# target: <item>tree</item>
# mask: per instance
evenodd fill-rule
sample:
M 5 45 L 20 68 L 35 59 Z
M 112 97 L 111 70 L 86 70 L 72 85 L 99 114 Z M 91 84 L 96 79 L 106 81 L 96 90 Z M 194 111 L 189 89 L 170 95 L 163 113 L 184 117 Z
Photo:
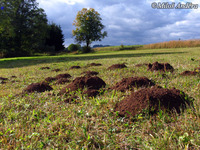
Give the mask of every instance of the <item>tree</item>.
M 79 43 L 86 42 L 87 49 L 88 47 L 89 49 L 89 45 L 94 41 L 99 41 L 106 36 L 107 36 L 107 32 L 102 32 L 103 28 L 104 30 L 104 26 L 101 22 L 102 19 L 101 18 L 99 13 L 93 9 L 92 8 L 88 9 L 84 8 L 80 11 L 79 11 L 73 24 L 74 25 L 76 26 L 76 29 L 72 31 L 73 36 L 75 36 L 75 40 Z
M 54 47 L 54 51 L 58 52 L 59 51 L 64 49 L 65 48 L 63 44 L 64 42 L 64 35 L 62 33 L 61 27 L 57 25 L 54 23 L 50 24 L 48 26 L 47 36 L 46 40 L 45 45 L 52 47 Z
M 77 44 L 70 44 L 68 47 L 68 51 L 70 52 L 77 51 L 81 49 L 81 45 Z
M 6 55 L 11 56 L 15 56 L 28 55 L 39 50 L 45 43 L 46 32 L 47 26 L 47 19 L 43 9 L 39 8 L 38 7 L 38 3 L 34 0 L 1 0 L 0 5 L 4 7 L 4 9 L 0 11 L 0 28 L 2 29 L 0 37 L 0 39 L 4 39 L 0 42 L 0 51 L 5 53 L 6 51 Z

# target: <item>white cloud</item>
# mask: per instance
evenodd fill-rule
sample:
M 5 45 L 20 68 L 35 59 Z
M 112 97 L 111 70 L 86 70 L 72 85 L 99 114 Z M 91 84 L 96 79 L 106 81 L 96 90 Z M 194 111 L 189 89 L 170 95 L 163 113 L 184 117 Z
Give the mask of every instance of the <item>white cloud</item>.
M 105 29 L 108 33 L 108 37 L 101 42 L 93 42 L 100 44 L 110 44 L 114 45 L 127 44 L 140 44 L 160 42 L 162 41 L 177 40 L 177 38 L 185 39 L 196 38 L 200 38 L 200 9 L 194 9 L 190 10 L 183 9 L 179 10 L 175 9 L 168 10 L 156 9 L 151 8 L 151 3 L 156 1 L 157 2 L 166 2 L 166 0 L 143 0 L 139 1 L 127 0 L 100 0 L 102 1 L 90 0 L 38 0 L 40 7 L 44 8 L 49 20 L 61 25 L 61 27 L 65 36 L 66 45 L 70 45 L 73 41 L 72 36 L 72 31 L 75 27 L 71 25 L 76 16 L 77 12 L 84 8 L 93 8 L 99 12 L 101 16 L 102 21 L 106 28 Z M 182 2 L 188 2 L 185 0 L 172 0 L 168 3 L 175 2 L 175 3 Z M 199 0 L 191 0 L 192 4 L 196 4 L 200 3 Z
M 73 5 L 77 3 L 83 3 L 86 1 L 84 0 L 55 0 L 57 1 L 53 0 L 38 0 L 39 3 L 49 3 L 53 4 L 60 3 L 65 3 L 71 5 Z

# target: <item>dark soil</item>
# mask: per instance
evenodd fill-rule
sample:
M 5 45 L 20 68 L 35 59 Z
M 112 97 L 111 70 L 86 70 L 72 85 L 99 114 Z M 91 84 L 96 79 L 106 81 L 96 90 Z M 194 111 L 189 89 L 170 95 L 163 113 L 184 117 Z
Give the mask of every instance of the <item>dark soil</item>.
M 97 90 L 101 88 L 106 86 L 106 83 L 100 78 L 96 76 L 94 77 L 85 77 L 85 84 L 88 89 L 96 89 Z
M 152 64 L 148 64 L 148 70 L 153 71 L 165 71 L 163 72 L 167 71 L 168 73 L 168 71 L 173 72 L 174 70 L 174 68 L 168 63 L 161 63 L 155 62 Z
M 13 76 L 10 77 L 12 78 L 17 78 L 17 77 L 13 75 Z
M 142 63 L 144 64 L 136 64 L 135 67 L 149 66 L 148 65 L 147 63 Z
M 95 66 L 102 66 L 102 64 L 98 63 L 92 63 L 87 65 L 88 67 Z
M 167 112 L 173 112 L 173 110 L 176 110 L 180 114 L 180 110 L 185 108 L 186 107 L 186 103 L 184 99 L 185 95 L 184 93 L 174 88 L 172 89 L 167 89 L 156 87 L 151 87 L 153 88 L 148 88 L 142 89 L 136 92 L 132 92 L 131 95 L 126 98 L 120 102 L 116 104 L 114 111 L 119 111 L 119 116 L 125 117 L 124 116 L 130 117 L 143 113 L 147 112 L 145 113 L 152 115 L 156 114 L 159 110 L 160 109 Z
M 50 69 L 50 67 L 42 67 L 39 69 L 43 70 L 46 69 Z
M 74 66 L 70 67 L 70 69 L 80 69 L 82 67 L 78 66 Z
M 92 71 L 85 71 L 87 72 L 83 72 L 80 74 L 85 74 L 85 76 L 94 76 L 100 74 L 98 72 Z
M 54 69 L 51 71 L 57 72 L 61 71 L 61 69 Z
M 0 80 L 0 84 L 4 84 L 8 82 L 3 81 L 5 80 Z
M 71 75 L 66 73 L 67 74 L 60 74 L 55 77 L 48 77 L 43 81 L 47 81 L 45 82 L 49 83 L 53 81 L 58 80 L 57 83 L 58 84 L 62 84 L 70 81 L 65 79 L 67 79 L 71 77 Z
M 152 81 L 145 77 L 131 77 L 127 78 L 124 78 L 113 87 L 110 89 L 120 90 L 118 91 L 124 92 L 125 90 L 129 90 L 130 88 L 130 90 L 134 87 L 146 87 L 155 85 Z
M 50 82 L 55 81 L 57 79 L 54 77 L 49 77 L 45 78 L 45 81 L 49 83 Z
M 28 93 L 37 92 L 41 93 L 42 92 L 53 90 L 54 89 L 50 86 L 49 85 L 49 84 L 45 82 L 40 82 L 42 83 L 33 83 L 28 86 L 28 87 L 23 90 L 23 93 Z
M 195 71 L 185 71 L 181 73 L 180 74 L 180 75 L 185 76 L 196 75 L 198 73 Z
M 3 81 L 8 80 L 8 78 L 0 77 L 0 81 L 1 80 Z
M 0 84 L 5 84 L 6 82 L 5 81 L 9 79 L 7 78 L 0 77 Z
M 71 81 L 66 78 L 61 78 L 57 80 L 56 84 L 62 84 L 69 83 Z
M 67 73 L 65 74 L 60 74 L 55 77 L 57 80 L 63 78 L 71 78 L 71 75 Z
M 84 95 L 87 95 L 87 97 L 94 97 L 98 95 L 99 95 L 99 91 L 94 89 L 88 89 L 88 90 L 83 92 Z
M 124 64 L 115 64 L 113 65 L 108 68 L 108 70 L 112 70 L 117 69 L 127 68 L 128 67 Z
M 73 83 L 71 83 L 62 89 L 60 89 L 62 90 L 58 93 L 62 95 L 63 94 L 65 94 L 72 91 L 77 91 L 78 89 L 82 89 L 87 88 L 87 90 L 92 90 L 90 89 L 99 90 L 101 88 L 106 86 L 106 84 L 101 78 L 94 76 L 96 77 L 78 77 L 71 82 Z

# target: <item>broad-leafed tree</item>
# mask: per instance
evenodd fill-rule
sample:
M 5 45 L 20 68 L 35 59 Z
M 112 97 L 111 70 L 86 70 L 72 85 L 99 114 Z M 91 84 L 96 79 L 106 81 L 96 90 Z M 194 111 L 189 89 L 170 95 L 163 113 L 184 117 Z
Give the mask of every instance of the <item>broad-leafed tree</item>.
M 87 47 L 94 41 L 101 41 L 106 35 L 107 37 L 107 33 L 105 30 L 103 33 L 102 29 L 103 30 L 105 26 L 102 23 L 102 18 L 101 18 L 99 13 L 92 8 L 88 9 L 84 8 L 80 11 L 79 11 L 73 24 L 74 25 L 76 26 L 76 29 L 72 31 L 73 36 L 75 36 L 75 40 L 79 43 L 85 42 Z

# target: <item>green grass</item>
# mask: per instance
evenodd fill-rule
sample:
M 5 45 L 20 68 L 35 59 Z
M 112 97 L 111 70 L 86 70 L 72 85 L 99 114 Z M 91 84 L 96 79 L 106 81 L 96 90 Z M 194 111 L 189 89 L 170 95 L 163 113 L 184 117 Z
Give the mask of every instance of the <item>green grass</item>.
M 94 48 L 95 51 L 102 52 L 114 51 L 125 50 L 134 50 L 143 46 L 144 45 L 122 45 L 118 46 L 114 46 L 104 47 L 100 47 Z
M 190 149 L 200 149 L 200 75 L 183 77 L 179 75 L 181 72 L 199 67 L 200 61 L 200 48 L 183 48 L 181 49 L 138 50 L 130 51 L 117 51 L 99 52 L 88 54 L 53 56 L 29 57 L 4 59 L 0 59 L 0 77 L 6 77 L 10 80 L 5 84 L 0 84 L 0 148 L 3 149 L 132 149 Z M 123 99 L 127 95 L 131 92 L 120 93 L 122 92 L 107 91 L 102 95 L 95 98 L 87 98 L 79 93 L 79 103 L 68 104 L 63 101 L 66 99 L 58 95 L 59 90 L 66 85 L 56 85 L 54 82 L 50 84 L 54 90 L 50 92 L 28 94 L 24 95 L 19 95 L 25 87 L 32 83 L 43 81 L 47 77 L 53 77 L 61 73 L 68 73 L 72 75 L 72 79 L 81 76 L 81 72 L 87 70 L 98 71 L 100 76 L 106 83 L 109 88 L 124 77 L 145 76 L 153 80 L 159 85 L 166 88 L 170 88 L 174 87 L 186 93 L 195 99 L 194 104 L 195 111 L 189 108 L 180 115 L 174 114 L 173 116 L 160 112 L 156 120 L 152 118 L 146 119 L 141 115 L 133 122 L 125 118 L 118 117 L 116 112 L 112 112 L 115 104 Z M 167 73 L 168 77 L 163 79 L 161 75 L 155 72 L 149 72 L 146 67 L 135 67 L 136 64 L 145 63 L 152 63 L 156 61 L 170 63 L 175 69 L 174 73 Z M 118 70 L 108 71 L 107 68 L 113 64 L 126 62 L 129 68 Z M 62 72 L 51 72 L 51 70 L 41 70 L 38 68 L 47 66 L 53 69 L 59 68 Z M 102 66 L 85 68 L 85 66 L 91 62 L 100 63 Z M 82 69 L 68 70 L 72 65 L 80 65 Z M 14 74 L 17 78 L 11 78 Z M 191 58 L 195 59 L 192 62 Z

